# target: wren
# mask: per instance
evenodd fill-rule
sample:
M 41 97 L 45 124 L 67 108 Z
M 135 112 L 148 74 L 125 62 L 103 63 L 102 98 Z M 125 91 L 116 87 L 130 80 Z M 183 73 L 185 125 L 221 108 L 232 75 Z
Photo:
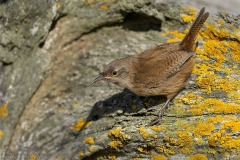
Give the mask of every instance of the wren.
M 115 60 L 110 63 L 105 67 L 103 72 L 91 83 L 94 83 L 103 80 L 108 81 L 125 88 L 140 96 L 157 96 L 162 95 L 167 97 L 167 101 L 161 107 L 159 111 L 158 116 L 150 125 L 156 124 L 163 115 L 164 112 L 170 101 L 185 87 L 187 79 L 191 74 L 195 64 L 194 56 L 195 56 L 197 45 L 196 39 L 199 32 L 209 15 L 208 11 L 205 14 L 205 8 L 202 8 L 199 13 L 197 17 L 191 27 L 189 31 L 181 42 L 167 43 L 146 50 L 139 54 L 132 56 Z

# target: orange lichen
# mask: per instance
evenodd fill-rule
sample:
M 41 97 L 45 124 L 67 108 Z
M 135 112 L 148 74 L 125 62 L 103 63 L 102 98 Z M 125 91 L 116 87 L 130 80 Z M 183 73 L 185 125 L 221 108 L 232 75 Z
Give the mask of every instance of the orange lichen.
M 165 156 L 159 154 L 159 155 L 152 156 L 151 159 L 152 160 L 165 160 Z
M 215 128 L 216 127 L 212 124 L 206 123 L 199 123 L 196 127 L 194 131 L 194 133 L 197 137 L 198 136 L 210 135 L 211 133 Z
M 138 129 L 140 134 L 144 139 L 148 139 L 157 138 L 157 135 L 153 134 L 154 133 L 149 133 L 144 126 L 142 126 Z
M 6 103 L 4 103 L 2 107 L 0 109 L 0 116 L 5 117 L 3 118 L 7 118 L 8 117 L 8 113 L 6 113 L 7 111 L 8 104 Z
M 186 159 L 189 160 L 208 160 L 207 156 L 204 154 L 196 154 L 192 155 L 188 158 Z
M 70 126 L 71 129 L 79 131 L 83 129 L 83 128 L 88 126 L 92 124 L 92 122 L 82 120 L 84 119 L 82 118 L 78 119 L 78 120 L 75 125 Z
M 87 137 L 84 141 L 84 143 L 90 144 L 90 145 L 94 144 L 94 140 L 93 137 Z

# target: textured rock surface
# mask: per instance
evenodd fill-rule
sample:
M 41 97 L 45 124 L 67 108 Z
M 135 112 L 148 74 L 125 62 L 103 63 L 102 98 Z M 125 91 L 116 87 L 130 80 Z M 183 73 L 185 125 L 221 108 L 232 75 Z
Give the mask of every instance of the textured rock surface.
M 57 2 L 44 1 L 44 7 L 38 7 L 40 2 L 33 1 L 32 6 L 28 6 L 29 1 L 21 1 L 17 2 L 7 1 L 0 4 L 1 10 L 8 11 L 1 15 L 0 59 L 2 68 L 2 81 L 1 88 L 3 105 L 0 109 L 0 153 L 21 153 L 29 158 L 37 158 L 41 156 L 46 159 L 101 159 L 161 158 L 177 159 L 196 158 L 223 159 L 227 158 L 238 159 L 239 155 L 240 141 L 239 135 L 240 129 L 238 119 L 240 110 L 239 105 L 239 64 L 239 32 L 236 28 L 240 23 L 239 16 L 225 14 L 208 19 L 213 25 L 207 24 L 201 34 L 200 47 L 198 51 L 196 68 L 189 81 L 189 85 L 176 99 L 167 110 L 159 126 L 145 127 L 157 114 L 157 109 L 165 101 L 165 97 L 142 98 L 111 84 L 103 83 L 91 85 L 90 82 L 96 77 L 106 64 L 117 58 L 136 54 L 150 47 L 170 41 L 180 40 L 187 25 L 183 22 L 195 17 L 195 10 L 186 10 L 181 20 L 180 13 L 180 7 L 172 3 L 157 2 L 144 0 L 136 1 L 104 1 L 84 0 L 86 1 Z M 170 32 L 177 29 L 181 32 Z M 202 46 L 203 40 L 207 42 Z

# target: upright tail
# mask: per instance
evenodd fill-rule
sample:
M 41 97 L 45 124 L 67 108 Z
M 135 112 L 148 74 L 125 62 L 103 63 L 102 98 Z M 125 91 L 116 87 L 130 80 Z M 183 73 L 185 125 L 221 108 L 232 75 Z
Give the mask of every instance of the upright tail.
M 207 18 L 208 18 L 209 14 L 207 11 L 205 14 L 205 7 L 203 7 L 200 11 L 197 17 L 191 27 L 189 31 L 184 38 L 180 44 L 182 45 L 183 49 L 184 49 L 190 52 L 193 51 L 195 51 L 196 47 L 196 40 L 198 32 L 199 32 Z

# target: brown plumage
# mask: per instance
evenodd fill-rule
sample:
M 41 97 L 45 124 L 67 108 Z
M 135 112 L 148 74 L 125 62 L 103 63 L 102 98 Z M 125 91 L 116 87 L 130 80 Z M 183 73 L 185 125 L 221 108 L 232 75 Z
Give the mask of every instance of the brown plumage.
M 120 86 L 128 89 L 134 93 L 141 96 L 154 96 L 163 95 L 167 97 L 167 101 L 165 103 L 161 108 L 159 112 L 159 116 L 152 124 L 158 122 L 168 104 L 181 90 L 185 86 L 185 82 L 191 74 L 194 66 L 194 58 L 196 47 L 196 41 L 197 35 L 209 15 L 209 12 L 204 13 L 206 8 L 202 8 L 199 13 L 196 19 L 191 27 L 189 31 L 181 42 L 163 44 L 154 48 L 149 49 L 137 55 L 129 57 L 116 60 L 107 65 L 103 72 L 92 82 L 94 83 L 100 80 L 104 80 L 112 82 Z

